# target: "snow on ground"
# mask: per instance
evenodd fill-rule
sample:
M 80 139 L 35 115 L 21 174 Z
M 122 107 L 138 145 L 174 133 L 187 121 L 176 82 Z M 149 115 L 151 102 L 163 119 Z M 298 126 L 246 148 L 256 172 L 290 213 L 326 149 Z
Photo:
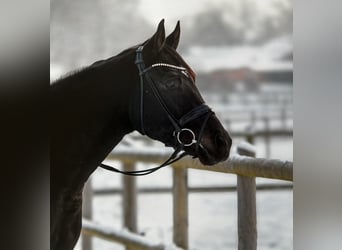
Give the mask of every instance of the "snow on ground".
M 189 231 L 190 249 L 207 250 L 222 249 L 233 250 L 237 250 L 237 209 L 236 194 L 231 192 L 229 193 L 212 193 L 190 194 L 189 199 Z M 293 240 L 292 235 L 293 226 L 292 221 L 292 191 L 266 191 L 257 193 L 258 239 L 258 250 L 272 250 L 270 249 L 288 250 L 292 249 L 292 244 Z M 171 194 L 145 194 L 139 196 L 138 202 L 139 210 L 138 218 L 139 232 L 143 234 L 151 240 L 162 241 L 169 244 L 172 240 L 172 198 Z M 121 224 L 121 200 L 119 196 L 113 196 L 111 197 L 97 197 L 94 201 L 94 207 L 95 213 L 94 220 L 103 224 L 119 229 Z M 104 241 L 96 238 L 93 243 L 96 250 L 119 250 L 124 249 L 122 246 Z
M 189 198 L 189 231 L 190 249 L 205 250 L 237 249 L 237 199 L 235 191 L 225 193 L 190 193 Z M 281 191 L 262 191 L 257 193 L 258 239 L 258 250 L 264 250 L 292 250 L 292 226 L 292 211 L 293 203 L 291 189 Z M 139 194 L 138 199 L 138 220 L 139 232 L 150 239 L 167 243 L 172 243 L 172 194 Z M 120 229 L 122 225 L 121 197 L 117 195 L 111 196 L 98 196 L 94 198 L 94 220 L 105 225 Z M 189 169 L 189 186 L 236 185 L 236 176 L 231 174 L 225 174 Z M 138 187 L 172 187 L 172 173 L 170 168 L 164 168 L 154 174 L 138 178 Z M 102 169 L 97 169 L 92 178 L 94 188 L 107 187 L 119 187 L 121 183 L 121 176 L 106 171 Z M 271 158 L 292 160 L 292 138 L 286 141 L 276 140 L 272 143 Z M 119 250 L 124 249 L 121 245 L 109 243 L 100 239 L 95 239 L 93 245 L 96 250 Z M 278 183 L 282 181 L 257 178 L 257 183 Z M 264 154 L 261 149 L 264 146 L 262 140 L 256 142 L 259 157 Z M 144 167 L 151 167 L 156 165 L 150 164 L 140 164 Z M 111 164 L 118 165 L 114 160 Z

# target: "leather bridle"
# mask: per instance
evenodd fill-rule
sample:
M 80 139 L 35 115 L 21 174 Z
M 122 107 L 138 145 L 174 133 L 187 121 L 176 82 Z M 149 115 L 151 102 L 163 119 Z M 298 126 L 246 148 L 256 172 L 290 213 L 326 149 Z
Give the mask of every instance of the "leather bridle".
M 184 75 L 191 79 L 186 68 L 165 63 L 156 63 L 146 68 L 145 65 L 142 54 L 143 46 L 140 46 L 136 51 L 136 58 L 135 63 L 138 69 L 140 78 L 140 92 L 139 113 L 140 119 L 138 129 L 144 136 L 146 133 L 144 126 L 144 91 L 145 87 L 143 83 L 147 82 L 152 91 L 153 95 L 166 114 L 174 129 L 172 135 L 174 138 L 175 150 L 169 158 L 164 163 L 157 167 L 143 170 L 131 171 L 122 171 L 116 168 L 101 163 L 99 167 L 112 171 L 127 175 L 139 176 L 149 174 L 180 159 L 189 153 L 182 150 L 186 147 L 189 147 L 195 144 L 195 153 L 194 159 L 198 154 L 199 148 L 202 147 L 201 141 L 204 131 L 204 129 L 209 119 L 214 113 L 207 105 L 203 103 L 197 106 L 182 116 L 181 118 L 177 119 L 173 116 L 157 88 L 151 76 L 150 72 L 155 68 L 162 67 L 181 71 Z M 204 116 L 202 125 L 196 139 L 196 134 L 189 128 L 185 127 L 185 125 L 199 118 Z M 187 134 L 190 140 L 184 140 Z

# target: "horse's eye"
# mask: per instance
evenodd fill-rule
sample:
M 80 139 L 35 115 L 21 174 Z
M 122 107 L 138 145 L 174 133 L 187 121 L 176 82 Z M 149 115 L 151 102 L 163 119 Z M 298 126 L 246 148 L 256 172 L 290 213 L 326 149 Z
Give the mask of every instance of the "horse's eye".
M 180 86 L 181 80 L 179 77 L 173 77 L 165 81 L 165 86 L 169 89 L 178 88 Z

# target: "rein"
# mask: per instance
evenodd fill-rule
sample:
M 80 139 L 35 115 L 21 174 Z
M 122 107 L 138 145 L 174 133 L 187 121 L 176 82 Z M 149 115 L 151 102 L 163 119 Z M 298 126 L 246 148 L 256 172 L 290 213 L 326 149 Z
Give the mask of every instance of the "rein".
M 158 170 L 179 160 L 188 154 L 187 152 L 183 151 L 185 147 L 189 147 L 195 144 L 196 155 L 192 157 L 196 158 L 200 147 L 203 148 L 201 141 L 207 122 L 213 113 L 213 111 L 204 103 L 197 106 L 184 115 L 180 119 L 176 119 L 169 110 L 153 81 L 149 72 L 154 68 L 159 67 L 164 67 L 179 70 L 189 78 L 189 75 L 186 68 L 174 65 L 163 63 L 157 63 L 146 68 L 145 65 L 142 54 L 143 46 L 140 46 L 136 51 L 136 58 L 135 63 L 139 71 L 140 81 L 140 105 L 139 109 L 140 113 L 140 132 L 144 135 L 146 134 L 144 126 L 144 78 L 149 85 L 156 99 L 163 109 L 174 128 L 173 135 L 176 145 L 175 150 L 167 160 L 162 164 L 156 167 L 143 170 L 131 171 L 123 171 L 102 163 L 99 166 L 107 170 L 127 175 L 136 176 L 140 176 L 150 174 Z M 194 132 L 190 129 L 185 127 L 186 124 L 203 116 L 205 116 L 197 138 Z M 182 141 L 182 136 L 187 135 L 193 138 L 189 141 Z

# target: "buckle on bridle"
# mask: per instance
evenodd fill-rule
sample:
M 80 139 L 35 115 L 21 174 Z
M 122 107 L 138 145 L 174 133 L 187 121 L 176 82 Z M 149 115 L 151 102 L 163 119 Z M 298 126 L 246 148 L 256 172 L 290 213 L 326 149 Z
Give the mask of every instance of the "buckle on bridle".
M 181 129 L 180 131 L 176 132 L 176 136 L 178 143 L 182 145 L 183 146 L 187 146 L 187 147 L 197 143 L 197 140 L 194 138 L 196 138 L 194 133 L 191 129 L 185 128 Z M 189 133 L 192 138 L 190 141 L 191 142 L 184 142 L 181 140 L 181 136 L 182 132 L 183 134 L 185 133 Z M 175 132 L 174 133 L 175 135 Z

